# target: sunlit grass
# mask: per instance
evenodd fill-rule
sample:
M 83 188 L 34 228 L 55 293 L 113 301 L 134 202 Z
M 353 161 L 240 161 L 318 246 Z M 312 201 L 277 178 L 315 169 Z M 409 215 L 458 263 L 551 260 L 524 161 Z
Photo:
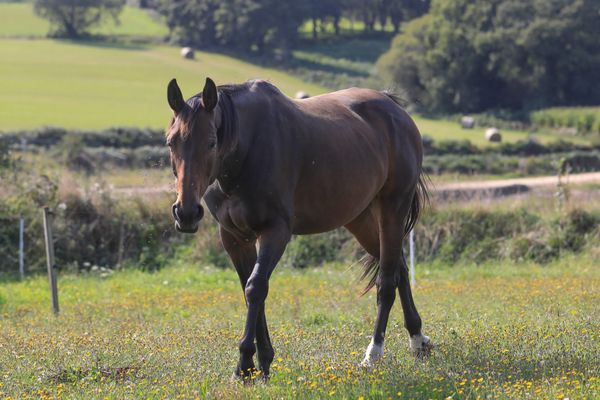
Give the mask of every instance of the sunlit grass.
M 304 82 L 284 72 L 266 68 L 214 53 L 198 52 L 196 60 L 182 60 L 176 47 L 112 44 L 43 40 L 20 40 L 0 39 L 0 49 L 3 59 L 0 68 L 0 130 L 38 127 L 44 125 L 52 125 L 76 128 L 102 128 L 119 125 L 124 126 L 138 126 L 165 127 L 171 115 L 166 100 L 166 85 L 171 78 L 177 78 L 186 98 L 202 90 L 205 78 L 210 75 L 218 84 L 243 82 L 249 79 L 261 78 L 270 80 L 289 96 L 302 89 L 312 94 L 324 93 L 325 89 Z
M 444 119 L 434 119 L 424 118 L 418 115 L 413 117 L 422 135 L 426 135 L 434 139 L 434 141 L 447 140 L 467 140 L 478 146 L 498 146 L 499 144 L 488 142 L 485 138 L 485 127 L 476 127 L 473 129 L 463 129 L 458 122 Z M 514 142 L 520 140 L 525 140 L 529 138 L 533 138 L 542 143 L 548 143 L 561 139 L 576 143 L 583 144 L 589 143 L 593 139 L 589 136 L 570 136 L 554 134 L 544 130 L 537 132 L 532 132 L 502 129 L 501 128 L 502 142 Z
M 439 345 L 428 360 L 418 362 L 409 354 L 399 304 L 393 310 L 386 342 L 386 358 L 375 369 L 365 370 L 357 367 L 372 330 L 375 313 L 374 292 L 360 298 L 356 271 L 339 264 L 303 271 L 281 269 L 273 275 L 267 308 L 276 354 L 271 382 L 247 387 L 229 380 L 238 355 L 236 344 L 243 327 L 244 303 L 235 272 L 177 264 L 153 274 L 134 271 L 60 276 L 59 283 L 62 312 L 58 318 L 51 315 L 45 277 L 33 277 L 21 283 L 3 283 L 0 289 L 0 395 L 15 398 L 39 397 L 62 398 L 188 398 L 209 396 L 219 398 L 361 398 L 474 398 L 487 396 L 509 398 L 591 398 L 598 397 L 600 364 L 598 299 L 600 278 L 597 261 L 589 256 L 569 256 L 544 268 L 532 264 L 467 266 L 419 265 L 415 297 L 424 321 L 424 329 Z

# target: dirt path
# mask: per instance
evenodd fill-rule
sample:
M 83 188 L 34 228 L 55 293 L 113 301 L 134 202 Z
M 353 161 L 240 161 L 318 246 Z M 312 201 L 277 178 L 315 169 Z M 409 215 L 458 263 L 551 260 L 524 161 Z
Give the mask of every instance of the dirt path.
M 441 183 L 433 185 L 435 191 L 450 191 L 473 190 L 481 190 L 496 189 L 513 186 L 526 186 L 531 189 L 539 187 L 550 186 L 555 186 L 558 182 L 558 176 L 554 176 L 532 177 L 496 180 L 476 181 Z M 566 184 L 600 183 L 600 172 L 594 172 L 593 173 L 571 174 L 562 181 Z
M 541 177 L 535 177 L 478 181 L 454 182 L 432 184 L 432 190 L 438 192 L 480 191 L 484 190 L 499 190 L 503 188 L 516 187 L 525 187 L 532 189 L 542 187 L 555 186 L 558 182 L 557 176 L 545 176 Z M 116 194 L 128 196 L 137 196 L 156 195 L 175 192 L 175 185 L 162 185 L 158 186 L 122 187 L 113 189 Z M 565 178 L 564 182 L 568 184 L 600 183 L 600 172 L 591 173 L 573 174 Z

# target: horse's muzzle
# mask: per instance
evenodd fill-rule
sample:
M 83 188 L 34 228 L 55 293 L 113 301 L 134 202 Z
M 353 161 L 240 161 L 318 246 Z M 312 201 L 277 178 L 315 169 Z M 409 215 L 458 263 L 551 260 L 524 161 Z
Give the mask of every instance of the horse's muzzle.
M 196 233 L 198 229 L 199 223 L 202 218 L 204 214 L 204 210 L 202 206 L 198 204 L 198 205 L 190 210 L 186 210 L 177 203 L 172 205 L 172 214 L 175 221 L 175 229 L 180 232 L 185 233 Z

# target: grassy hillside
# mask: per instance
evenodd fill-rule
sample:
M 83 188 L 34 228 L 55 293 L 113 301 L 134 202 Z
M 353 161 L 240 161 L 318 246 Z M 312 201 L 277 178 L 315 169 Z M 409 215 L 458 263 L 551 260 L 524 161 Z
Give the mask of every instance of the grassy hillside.
M 241 82 L 251 78 L 269 79 L 290 96 L 300 89 L 313 94 L 324 92 L 323 88 L 305 83 L 283 72 L 259 67 L 227 56 L 203 52 L 198 53 L 195 61 L 181 59 L 178 48 L 164 46 L 122 45 L 45 40 L 26 41 L 17 39 L 1 39 L 0 46 L 3 61 L 0 66 L 0 130 L 37 127 L 43 125 L 52 125 L 83 128 L 98 128 L 117 125 L 162 127 L 168 122 L 169 112 L 166 102 L 166 85 L 171 78 L 176 77 L 186 96 L 191 96 L 201 90 L 206 76 L 210 76 L 218 83 Z
M 597 305 L 600 276 L 591 256 L 569 256 L 554 264 L 541 267 L 529 264 L 440 267 L 419 264 L 415 300 L 424 322 L 424 330 L 437 345 L 429 359 L 417 362 L 410 354 L 398 299 L 393 309 L 386 337 L 386 356 L 374 370 L 358 367 L 371 333 L 376 311 L 374 291 L 361 298 L 355 282 L 358 272 L 340 264 L 300 271 L 282 268 L 274 272 L 266 311 L 276 352 L 270 383 L 245 386 L 230 379 L 238 356 L 237 343 L 242 332 L 245 307 L 235 272 L 176 265 L 153 274 L 130 270 L 112 273 L 100 271 L 79 275 L 62 275 L 59 279 L 61 316 L 51 315 L 47 279 L 40 275 L 20 283 L 0 284 L 0 364 L 0 397 L 13 398 L 238 398 L 293 398 L 304 399 L 327 398 L 423 399 L 526 398 L 598 398 L 600 387 L 599 310 Z
M 0 2 L 0 38 L 33 37 L 42 37 L 46 36 L 50 28 L 50 24 L 46 20 L 41 18 L 34 14 L 32 4 L 28 2 L 10 3 L 4 3 Z M 154 20 L 144 11 L 137 8 L 129 7 L 125 7 L 120 17 L 120 24 L 116 25 L 111 19 L 101 25 L 92 29 L 92 33 L 107 35 L 143 36 L 162 37 L 166 35 L 168 31 L 165 25 Z

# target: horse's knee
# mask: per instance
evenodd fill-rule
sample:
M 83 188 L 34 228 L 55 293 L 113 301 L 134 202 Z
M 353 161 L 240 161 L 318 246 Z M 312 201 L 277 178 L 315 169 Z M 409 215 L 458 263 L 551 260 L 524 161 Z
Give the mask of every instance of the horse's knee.
M 264 277 L 257 275 L 252 275 L 247 282 L 244 290 L 246 299 L 249 304 L 258 304 L 262 303 L 266 299 L 268 292 L 268 279 Z
M 264 367 L 266 365 L 270 365 L 274 359 L 275 353 L 273 349 L 269 347 L 270 348 L 260 350 L 258 356 L 260 365 Z
M 253 341 L 243 340 L 239 343 L 238 349 L 239 347 L 240 354 L 246 357 L 251 359 L 255 353 L 256 351 L 256 347 Z

